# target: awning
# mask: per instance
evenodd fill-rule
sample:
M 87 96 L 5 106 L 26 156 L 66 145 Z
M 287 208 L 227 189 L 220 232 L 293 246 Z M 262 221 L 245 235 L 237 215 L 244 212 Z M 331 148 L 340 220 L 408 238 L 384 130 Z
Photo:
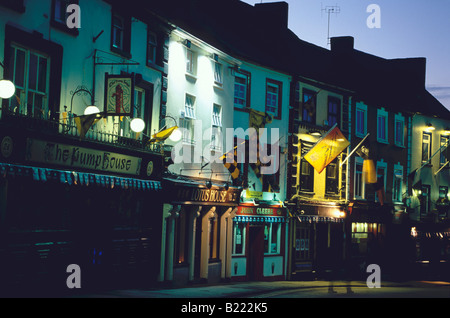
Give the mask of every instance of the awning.
M 162 189 L 161 182 L 152 180 L 147 180 L 98 174 L 82 172 L 59 170 L 55 169 L 17 165 L 12 164 L 0 163 L 0 176 L 5 177 L 14 177 L 18 176 L 31 178 L 35 181 L 39 181 L 43 182 L 50 181 L 58 181 L 64 184 L 75 185 L 85 185 L 83 186 L 94 185 L 101 186 L 107 188 L 119 187 L 123 189 L 133 189 L 147 191 L 158 191 Z

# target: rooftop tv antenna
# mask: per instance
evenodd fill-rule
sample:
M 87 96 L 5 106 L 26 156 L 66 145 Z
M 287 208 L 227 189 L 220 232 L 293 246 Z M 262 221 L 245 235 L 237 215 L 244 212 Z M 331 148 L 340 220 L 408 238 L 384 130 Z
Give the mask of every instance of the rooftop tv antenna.
M 330 38 L 330 17 L 332 13 L 336 14 L 340 13 L 340 7 L 336 5 L 334 6 L 325 6 L 325 8 L 322 7 L 321 11 L 323 12 L 325 11 L 328 15 L 328 30 L 327 41 L 327 45 L 328 47 L 331 43 Z

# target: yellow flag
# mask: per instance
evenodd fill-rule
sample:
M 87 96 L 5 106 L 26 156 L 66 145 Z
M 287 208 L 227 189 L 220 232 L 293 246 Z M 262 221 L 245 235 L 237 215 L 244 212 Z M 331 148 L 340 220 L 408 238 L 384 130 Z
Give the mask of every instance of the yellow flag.
M 350 143 L 344 136 L 337 126 L 336 124 L 333 128 L 328 131 L 326 135 L 319 140 L 308 152 L 303 158 L 309 162 L 319 174 L 324 170 L 326 166 L 334 160 L 342 151 L 348 147 Z

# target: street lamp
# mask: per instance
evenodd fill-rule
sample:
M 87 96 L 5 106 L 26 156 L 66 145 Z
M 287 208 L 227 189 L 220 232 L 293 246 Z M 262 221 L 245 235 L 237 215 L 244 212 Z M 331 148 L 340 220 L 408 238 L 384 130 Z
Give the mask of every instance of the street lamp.
M 3 80 L 0 80 L 0 98 L 4 99 L 8 99 L 12 97 L 15 93 L 16 87 L 15 89 L 15 85 L 10 81 L 5 79 L 1 79 Z M 3 63 L 1 62 L 0 61 L 0 66 L 4 69 L 5 67 Z
M 130 123 L 130 127 L 133 132 L 137 133 L 141 133 L 145 128 L 145 122 L 140 118 L 134 118 Z
M 15 86 L 11 81 L 2 79 L 4 80 L 0 80 L 0 98 L 7 99 L 11 98 L 15 93 Z

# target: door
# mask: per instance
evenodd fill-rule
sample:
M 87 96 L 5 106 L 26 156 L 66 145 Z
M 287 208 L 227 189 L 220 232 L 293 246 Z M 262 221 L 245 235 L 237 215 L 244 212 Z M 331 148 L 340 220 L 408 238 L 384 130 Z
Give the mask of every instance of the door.
M 250 225 L 249 230 L 249 237 L 248 272 L 248 276 L 249 280 L 255 281 L 263 279 L 263 272 L 264 250 L 264 226 L 260 225 Z

